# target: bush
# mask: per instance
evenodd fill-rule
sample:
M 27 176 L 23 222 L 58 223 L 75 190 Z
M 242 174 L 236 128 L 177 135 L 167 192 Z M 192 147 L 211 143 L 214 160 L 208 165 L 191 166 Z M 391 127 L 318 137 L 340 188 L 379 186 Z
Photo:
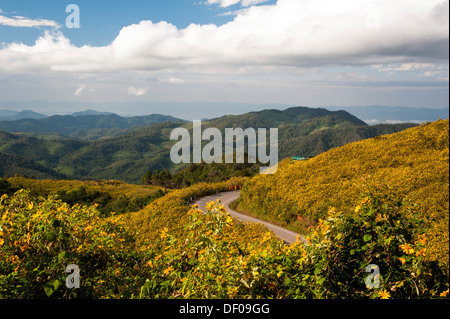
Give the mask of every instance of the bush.
M 310 272 L 306 277 L 306 287 L 310 292 L 311 297 L 320 298 L 377 298 L 382 297 L 403 298 L 436 298 L 449 287 L 448 276 L 438 263 L 427 258 L 427 225 L 414 210 L 412 205 L 399 201 L 394 197 L 380 194 L 367 194 L 355 207 L 354 214 L 340 212 L 333 208 L 329 209 L 329 216 L 324 220 L 320 220 L 318 226 L 308 238 L 310 245 L 306 246 L 305 268 Z M 377 265 L 380 272 L 380 289 L 367 289 L 365 283 L 369 274 L 365 273 L 366 267 L 372 264 Z
M 93 206 L 68 205 L 52 197 L 35 200 L 30 197 L 28 191 L 20 190 L 12 196 L 3 195 L 0 200 L 0 298 L 71 298 L 75 297 L 90 298 L 104 298 L 131 297 L 134 291 L 129 288 L 141 280 L 139 270 L 135 266 L 142 257 L 132 249 L 135 239 L 133 233 L 128 230 L 118 217 L 107 219 L 101 219 L 98 210 Z M 81 289 L 67 290 L 65 283 L 65 269 L 68 264 L 76 264 L 81 270 Z

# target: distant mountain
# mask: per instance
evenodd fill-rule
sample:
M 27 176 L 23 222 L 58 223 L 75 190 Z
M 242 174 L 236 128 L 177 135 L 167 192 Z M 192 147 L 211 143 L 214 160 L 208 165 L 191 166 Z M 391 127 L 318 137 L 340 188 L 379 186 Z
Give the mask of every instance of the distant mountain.
M 52 127 L 55 131 L 59 130 L 63 135 L 68 133 L 81 134 L 81 127 L 110 127 L 91 130 L 89 134 L 111 134 L 115 129 L 117 136 L 90 141 L 77 139 L 62 138 L 57 135 L 46 134 L 46 140 L 22 134 L 15 134 L 0 132 L 0 153 L 18 156 L 29 159 L 53 171 L 81 179 L 116 179 L 131 183 L 139 183 L 146 172 L 165 169 L 173 171 L 183 168 L 183 164 L 174 165 L 170 159 L 170 150 L 174 143 L 170 138 L 170 133 L 174 128 L 183 127 L 191 131 L 192 123 L 170 121 L 139 127 L 134 125 L 151 120 L 156 121 L 169 118 L 164 116 L 124 118 L 117 115 L 82 115 L 77 117 L 69 116 L 59 116 L 38 120 L 0 122 L 0 126 L 10 123 L 20 124 L 19 131 L 35 129 L 44 132 Z M 397 132 L 415 125 L 406 124 L 371 126 L 345 111 L 333 111 L 303 107 L 293 107 L 283 111 L 272 109 L 238 115 L 230 115 L 202 122 L 202 128 L 215 127 L 224 132 L 225 128 L 279 128 L 279 159 L 286 157 L 307 155 L 314 156 L 333 148 L 352 142 L 384 134 Z M 8 170 L 3 168 L 3 174 L 9 174 Z M 132 129 L 122 129 L 130 125 Z
M 25 119 L 39 119 L 47 117 L 48 116 L 29 110 L 20 111 L 6 110 L 0 110 L 0 121 L 9 121 Z
M 0 121 L 0 130 L 15 133 L 19 132 L 42 133 L 55 133 L 63 135 L 70 135 L 81 130 L 104 129 L 128 129 L 134 126 L 141 125 L 146 125 L 164 122 L 186 122 L 183 120 L 166 115 L 154 114 L 145 116 L 123 117 L 115 114 L 87 115 L 80 114 L 76 116 L 70 115 L 58 115 L 37 119 L 24 119 L 12 121 Z
M 241 127 L 242 128 L 252 127 L 255 128 L 271 128 L 291 124 L 300 124 L 312 121 L 316 123 L 317 128 L 344 125 L 352 125 L 365 126 L 367 124 L 356 117 L 345 111 L 331 111 L 321 108 L 311 108 L 299 106 L 286 109 L 287 110 L 269 109 L 256 112 L 251 112 L 240 115 L 229 115 L 210 120 L 206 122 L 205 126 L 215 127 L 220 129 Z
M 75 116 L 90 115 L 114 115 L 114 113 L 108 112 L 101 112 L 94 110 L 90 110 L 90 109 L 88 110 L 77 112 L 72 113 L 71 116 Z
M 394 107 L 388 106 L 379 106 L 376 105 L 372 106 L 346 106 L 348 107 L 333 106 L 325 107 L 330 110 L 344 110 L 363 120 L 364 121 L 369 124 L 391 123 L 406 123 L 404 122 L 420 123 L 428 121 L 431 122 L 441 119 L 445 119 L 449 118 L 449 108 L 444 108 L 440 109 L 434 108 L 415 108 L 398 106 Z

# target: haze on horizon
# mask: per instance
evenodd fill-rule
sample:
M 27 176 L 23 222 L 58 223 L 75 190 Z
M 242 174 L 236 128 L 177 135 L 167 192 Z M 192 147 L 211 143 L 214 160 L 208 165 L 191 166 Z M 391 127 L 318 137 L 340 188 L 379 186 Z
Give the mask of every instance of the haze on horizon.
M 56 5 L 52 0 L 41 1 L 39 6 L 29 0 L 18 1 L 4 0 L 0 5 L 0 109 L 21 107 L 44 113 L 70 113 L 98 106 L 97 110 L 121 113 L 148 114 L 153 113 L 168 114 L 160 105 L 177 104 L 188 106 L 197 101 L 205 101 L 195 110 L 197 118 L 209 117 L 208 102 L 220 112 L 224 104 L 234 105 L 236 111 L 243 105 L 300 105 L 312 107 L 331 105 L 378 105 L 435 108 L 449 108 L 448 72 L 449 44 L 449 1 L 435 0 L 426 1 L 348 0 L 268 0 L 142 1 L 74 1 L 80 8 L 81 29 L 70 29 L 65 26 L 67 2 Z M 109 104 L 124 108 L 123 112 L 107 108 Z

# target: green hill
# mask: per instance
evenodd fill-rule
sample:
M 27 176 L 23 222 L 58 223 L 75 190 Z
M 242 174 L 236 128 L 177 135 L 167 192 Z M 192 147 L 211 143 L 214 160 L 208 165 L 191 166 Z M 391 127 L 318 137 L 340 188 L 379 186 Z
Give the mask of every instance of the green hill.
M 68 177 L 67 175 L 60 173 L 48 168 L 41 165 L 32 160 L 19 156 L 0 153 L 0 177 L 21 175 L 39 179 L 64 179 Z
M 58 115 L 37 119 L 23 119 L 12 121 L 0 121 L 0 130 L 16 133 L 30 132 L 35 133 L 56 133 L 64 135 L 70 135 L 79 131 L 83 131 L 95 129 L 127 129 L 139 125 L 146 125 L 167 122 L 182 122 L 185 120 L 177 119 L 171 116 L 155 114 L 144 116 L 124 117 L 114 114 L 100 114 L 98 115 L 81 115 L 77 116 L 67 115 Z M 78 133 L 74 136 L 79 136 L 87 133 Z
M 139 183 L 146 172 L 166 169 L 173 173 L 187 165 L 174 165 L 170 159 L 170 150 L 174 143 L 169 137 L 173 128 L 184 127 L 192 131 L 192 123 L 176 122 L 167 122 L 137 127 L 142 118 L 127 118 L 128 123 L 124 124 L 125 119 L 114 115 L 103 115 L 93 116 L 87 115 L 74 117 L 52 117 L 40 120 L 49 122 L 35 122 L 31 120 L 22 122 L 30 124 L 28 130 L 34 130 L 33 125 L 42 125 L 37 131 L 30 133 L 12 134 L 4 132 L 0 136 L 0 152 L 29 159 L 53 171 L 81 179 L 116 179 L 131 183 Z M 324 109 L 314 109 L 300 107 L 283 110 L 267 110 L 239 115 L 231 115 L 202 122 L 202 128 L 215 127 L 223 132 L 225 128 L 247 127 L 262 128 L 279 127 L 279 158 L 306 155 L 315 156 L 332 148 L 363 139 L 383 134 L 396 132 L 412 126 L 411 124 L 375 126 L 370 126 L 346 112 L 342 111 L 331 112 Z M 60 133 L 47 133 L 51 122 L 59 119 L 59 124 L 51 128 Z M 93 126 L 105 126 L 105 128 L 83 129 Z M 61 134 L 71 134 L 82 139 L 76 139 Z M 4 166 L 4 174 L 14 175 Z M 219 164 L 217 171 L 228 171 L 228 168 L 220 168 Z M 189 182 L 198 181 L 194 178 L 188 178 Z M 25 129 L 23 127 L 17 127 L 16 131 Z M 209 171 L 210 177 L 217 173 Z M 42 138 L 29 135 L 36 134 Z M 127 125 L 135 125 L 127 129 Z

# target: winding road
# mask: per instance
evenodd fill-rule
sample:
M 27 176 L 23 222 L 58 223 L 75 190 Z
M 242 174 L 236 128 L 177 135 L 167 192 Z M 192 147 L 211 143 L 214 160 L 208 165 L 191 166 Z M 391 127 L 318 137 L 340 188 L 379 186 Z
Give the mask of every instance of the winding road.
M 221 204 L 225 207 L 232 217 L 244 222 L 251 222 L 264 224 L 269 230 L 273 231 L 275 235 L 288 244 L 295 243 L 297 236 L 300 236 L 300 241 L 305 243 L 306 242 L 305 238 L 301 235 L 292 231 L 283 228 L 262 220 L 249 216 L 239 213 L 233 210 L 229 206 L 229 204 L 238 199 L 240 195 L 240 190 L 216 194 L 207 196 L 200 199 L 195 202 L 202 211 L 206 213 L 205 205 L 211 201 L 217 201 L 217 199 L 220 199 Z

